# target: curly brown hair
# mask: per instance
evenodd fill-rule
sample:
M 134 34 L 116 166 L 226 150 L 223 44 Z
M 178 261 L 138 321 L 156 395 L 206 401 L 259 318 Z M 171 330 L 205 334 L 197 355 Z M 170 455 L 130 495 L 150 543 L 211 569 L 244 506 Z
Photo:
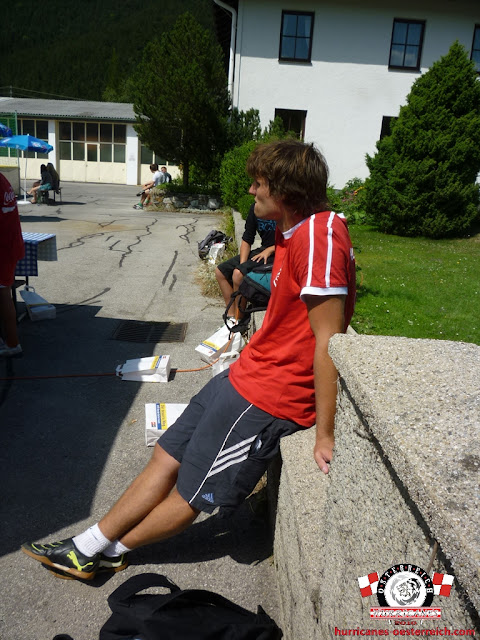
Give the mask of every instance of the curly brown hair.
M 312 144 L 304 143 L 294 139 L 287 139 L 258 145 L 248 158 L 246 168 L 248 174 L 254 179 L 260 177 L 267 181 L 271 195 L 283 201 L 286 206 L 307 217 L 318 211 L 328 210 L 327 188 L 328 176 L 328 167 L 325 159 L 319 150 Z

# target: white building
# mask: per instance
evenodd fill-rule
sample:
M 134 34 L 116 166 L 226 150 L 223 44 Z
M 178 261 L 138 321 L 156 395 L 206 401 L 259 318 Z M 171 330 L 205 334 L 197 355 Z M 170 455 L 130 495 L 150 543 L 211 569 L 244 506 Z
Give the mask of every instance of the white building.
M 40 165 L 52 162 L 59 174 L 62 181 L 99 182 L 135 185 L 151 180 L 149 165 L 153 162 L 168 166 L 166 159 L 159 158 L 142 145 L 133 127 L 135 116 L 132 104 L 86 101 L 33 99 L 0 97 L 0 121 L 8 125 L 19 134 L 30 134 L 53 145 L 53 151 L 47 155 L 31 152 L 19 152 L 18 164 L 22 181 L 27 168 L 26 180 L 38 179 L 40 175 Z M 0 168 L 17 164 L 17 151 L 0 148 Z M 174 178 L 179 173 L 176 166 L 169 166 L 169 171 Z
M 405 100 L 415 79 L 448 51 L 454 41 L 458 40 L 475 60 L 480 72 L 480 0 L 243 0 L 214 0 L 218 11 L 229 10 L 233 15 L 234 33 L 230 58 L 229 81 L 234 106 L 242 110 L 258 108 L 263 128 L 277 115 L 281 116 L 289 129 L 294 129 L 307 141 L 314 141 L 325 154 L 330 168 L 330 182 L 339 189 L 351 178 L 368 176 L 364 155 L 375 153 L 375 144 Z M 29 133 L 47 141 L 54 147 L 47 160 L 53 163 L 64 181 L 108 182 L 133 185 L 150 179 L 149 163 L 168 164 L 167 159 L 157 158 L 141 144 L 133 127 L 135 119 L 132 104 L 61 100 L 43 100 L 20 98 L 0 98 L 0 122 L 5 114 L 16 114 L 19 133 Z M 38 179 L 40 165 L 47 159 L 40 154 L 28 154 L 27 179 Z M 20 154 L 20 174 L 24 176 L 25 154 Z M 0 150 L 0 166 L 10 160 Z M 168 166 L 174 178 L 179 174 L 177 167 Z
M 476 61 L 480 72 L 480 0 L 289 0 L 239 0 L 237 5 L 233 1 L 228 4 L 238 8 L 236 36 L 230 70 L 233 104 L 241 110 L 258 108 L 263 128 L 278 114 L 307 141 L 314 141 L 324 153 L 330 168 L 330 182 L 339 189 L 351 178 L 368 176 L 364 154 L 373 154 L 382 130 L 399 111 L 415 79 L 448 51 L 454 41 L 458 40 Z M 214 1 L 224 7 L 226 3 Z

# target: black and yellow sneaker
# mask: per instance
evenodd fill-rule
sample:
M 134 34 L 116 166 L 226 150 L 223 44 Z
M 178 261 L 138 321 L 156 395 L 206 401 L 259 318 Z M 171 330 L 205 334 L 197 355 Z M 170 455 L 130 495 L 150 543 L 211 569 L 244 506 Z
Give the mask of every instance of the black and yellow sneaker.
M 21 550 L 29 556 L 38 561 L 46 565 L 62 571 L 69 575 L 80 579 L 87 580 L 93 579 L 99 567 L 101 554 L 96 554 L 91 557 L 85 556 L 78 550 L 73 542 L 72 538 L 63 541 L 44 544 L 38 543 L 26 543 L 22 545 Z
M 127 568 L 129 563 L 127 554 L 125 553 L 115 557 L 108 557 L 101 552 L 99 562 L 99 566 L 97 570 L 97 574 L 108 572 L 118 572 Z M 57 578 L 70 580 L 77 579 L 75 576 L 65 572 L 66 571 L 52 570 L 53 575 Z
M 124 553 L 118 556 L 112 557 L 106 556 L 103 552 L 100 555 L 99 567 L 98 572 L 109 571 L 118 572 L 127 568 L 129 563 L 128 560 L 128 554 Z

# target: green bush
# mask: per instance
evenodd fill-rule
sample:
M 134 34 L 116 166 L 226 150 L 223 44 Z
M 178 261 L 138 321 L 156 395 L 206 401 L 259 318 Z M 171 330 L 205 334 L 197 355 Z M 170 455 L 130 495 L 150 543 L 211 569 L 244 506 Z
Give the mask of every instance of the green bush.
M 400 235 L 439 238 L 466 234 L 478 217 L 479 191 L 476 178 L 480 170 L 480 87 L 474 65 L 461 45 L 456 41 L 447 54 L 432 66 L 430 70 L 416 80 L 398 118 L 392 127 L 391 135 L 377 143 L 377 154 L 366 157 L 371 176 L 366 180 L 366 210 L 381 231 Z
M 215 195 L 219 194 L 219 188 L 212 184 L 207 185 L 191 183 L 187 185 L 183 185 L 181 178 L 178 178 L 169 183 L 163 183 L 154 188 L 157 189 L 176 194 L 192 194 Z
M 258 144 L 258 141 L 251 140 L 233 149 L 225 154 L 220 167 L 220 188 L 223 201 L 225 205 L 237 208 L 240 198 L 247 194 L 251 184 L 251 179 L 247 174 L 245 169 L 247 160 L 250 154 Z
M 355 178 L 348 181 L 343 189 L 339 191 L 335 190 L 330 186 L 327 189 L 327 195 L 331 209 L 338 213 L 343 213 L 347 219 L 349 224 L 364 224 L 368 221 L 365 209 L 366 194 L 363 180 L 359 178 Z
M 239 210 L 243 214 L 248 203 L 247 213 L 252 201 L 245 198 L 251 184 L 251 179 L 246 172 L 246 163 L 250 154 L 258 144 L 284 138 L 295 134 L 291 132 L 286 132 L 281 118 L 277 117 L 268 125 L 260 135 L 258 112 L 251 110 L 243 115 L 248 116 L 245 121 L 251 120 L 253 138 L 232 149 L 224 155 L 220 168 L 220 188 L 222 197 L 225 204 Z M 244 132 L 250 131 L 247 126 Z
M 237 210 L 241 213 L 243 218 L 246 220 L 251 206 L 254 202 L 254 196 L 249 194 L 245 194 L 238 199 L 237 206 Z

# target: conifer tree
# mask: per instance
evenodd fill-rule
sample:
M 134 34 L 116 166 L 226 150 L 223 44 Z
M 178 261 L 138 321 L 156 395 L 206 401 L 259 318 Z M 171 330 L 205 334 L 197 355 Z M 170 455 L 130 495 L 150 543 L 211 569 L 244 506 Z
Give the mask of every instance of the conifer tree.
M 414 82 L 406 104 L 400 110 L 399 118 L 392 125 L 391 134 L 377 143 L 377 154 L 366 157 L 371 176 L 366 181 L 366 210 L 382 231 L 402 235 L 438 238 L 466 234 L 478 216 L 479 190 L 476 179 L 480 169 L 480 86 L 473 62 L 469 60 L 464 47 L 455 41 L 447 54 Z
M 149 43 L 145 49 L 143 60 L 133 78 L 133 99 L 137 122 L 135 127 L 143 143 L 157 154 L 183 165 L 183 184 L 188 185 L 191 163 L 207 174 L 225 143 L 225 123 L 229 105 L 226 77 L 223 64 L 223 53 L 212 33 L 202 28 L 189 12 L 180 16 L 171 30 L 162 34 L 160 40 Z

